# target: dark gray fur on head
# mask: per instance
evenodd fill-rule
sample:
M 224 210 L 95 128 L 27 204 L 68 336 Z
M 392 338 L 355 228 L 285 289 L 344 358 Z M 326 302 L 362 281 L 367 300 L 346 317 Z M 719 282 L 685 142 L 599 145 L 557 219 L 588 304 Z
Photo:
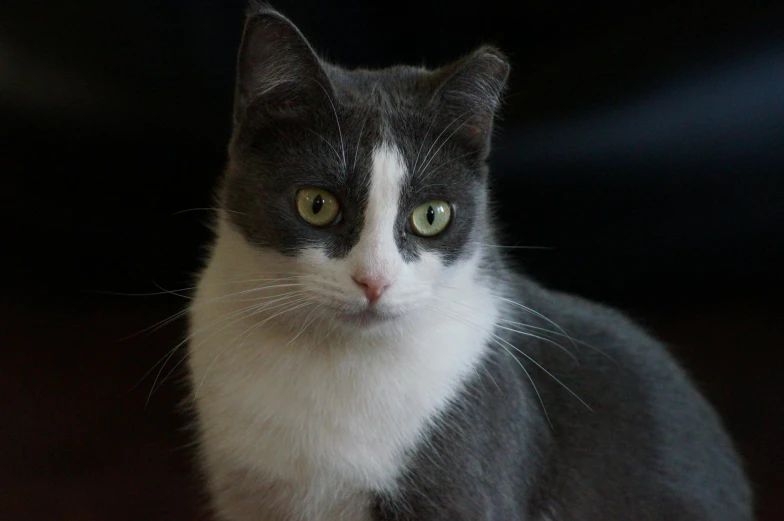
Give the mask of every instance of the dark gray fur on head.
M 342 69 L 321 60 L 295 26 L 282 15 L 264 5 L 251 8 L 239 54 L 234 120 L 235 124 L 222 199 L 231 219 L 251 243 L 294 255 L 304 244 L 322 243 L 333 258 L 346 255 L 359 238 L 368 190 L 371 155 L 375 146 L 391 140 L 399 149 L 410 173 L 401 200 L 396 237 L 403 257 L 412 262 L 424 248 L 437 250 L 447 262 L 455 261 L 477 237 L 486 236 L 486 158 L 490 151 L 493 117 L 499 105 L 510 66 L 501 51 L 486 45 L 460 60 L 437 70 L 400 66 L 378 71 Z M 340 223 L 325 230 L 315 230 L 297 218 L 290 209 L 297 190 L 313 184 L 329 190 L 340 199 L 343 210 Z M 406 217 L 422 200 L 430 197 L 449 200 L 461 217 L 447 233 L 424 240 L 409 233 Z
M 750 490 L 738 458 L 720 420 L 664 346 L 616 311 L 573 297 L 546 290 L 511 271 L 494 251 L 484 255 L 493 268 L 482 271 L 491 290 L 526 306 L 509 305 L 488 355 L 461 393 L 409 454 L 409 462 L 396 494 L 368 491 L 374 498 L 373 516 L 378 520 L 509 521 L 745 521 L 752 520 Z M 373 146 L 392 140 L 400 150 L 409 172 L 402 191 L 395 233 L 398 248 L 406 261 L 415 261 L 424 250 L 436 251 L 447 264 L 491 241 L 494 234 L 488 203 L 486 164 L 495 117 L 509 70 L 508 60 L 490 45 L 438 70 L 399 66 L 377 71 L 347 70 L 321 60 L 295 26 L 285 17 L 262 4 L 251 7 L 239 55 L 234 133 L 220 199 L 228 218 L 250 244 L 293 256 L 307 244 L 320 243 L 333 259 L 346 256 L 362 232 Z M 299 186 L 322 186 L 341 199 L 342 221 L 328 229 L 316 229 L 299 220 L 291 208 Z M 446 233 L 426 240 L 408 233 L 406 217 L 419 202 L 431 198 L 452 201 L 459 217 Z M 515 323 L 526 323 L 530 335 L 511 334 Z

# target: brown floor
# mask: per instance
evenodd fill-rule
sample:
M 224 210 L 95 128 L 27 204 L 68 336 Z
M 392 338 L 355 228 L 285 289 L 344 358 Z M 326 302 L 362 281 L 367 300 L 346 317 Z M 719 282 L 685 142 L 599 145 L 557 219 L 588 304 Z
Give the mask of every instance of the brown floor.
M 47 297 L 6 293 L 0 303 L 0 417 L 7 419 L 0 427 L 0 520 L 146 521 L 199 519 L 201 500 L 192 470 L 184 417 L 174 413 L 182 388 L 170 380 L 145 405 L 153 376 L 132 387 L 183 335 L 182 320 L 149 336 L 140 335 L 120 342 L 122 337 L 135 333 L 177 311 L 180 303 L 154 298 L 125 299 L 98 296 L 76 301 L 53 301 Z M 760 521 L 777 521 L 784 518 L 782 466 L 782 388 L 779 375 L 784 344 L 784 305 L 749 305 L 747 301 L 706 306 L 690 311 L 638 315 L 664 339 L 679 346 L 678 352 L 722 412 L 746 459 L 757 490 Z

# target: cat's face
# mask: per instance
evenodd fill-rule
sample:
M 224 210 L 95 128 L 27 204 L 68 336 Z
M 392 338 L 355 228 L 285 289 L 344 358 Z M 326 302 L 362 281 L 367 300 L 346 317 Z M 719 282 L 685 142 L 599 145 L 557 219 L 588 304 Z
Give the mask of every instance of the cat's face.
M 497 51 L 485 48 L 458 63 L 436 71 L 398 67 L 377 72 L 349 71 L 320 62 L 292 24 L 275 13 L 262 13 L 249 20 L 240 55 L 235 127 L 221 200 L 227 221 L 257 257 L 259 273 L 275 273 L 275 280 L 285 281 L 303 304 L 302 310 L 354 328 L 382 324 L 438 310 L 439 287 L 459 287 L 474 276 L 489 229 L 487 219 L 486 159 L 493 115 L 509 67 Z

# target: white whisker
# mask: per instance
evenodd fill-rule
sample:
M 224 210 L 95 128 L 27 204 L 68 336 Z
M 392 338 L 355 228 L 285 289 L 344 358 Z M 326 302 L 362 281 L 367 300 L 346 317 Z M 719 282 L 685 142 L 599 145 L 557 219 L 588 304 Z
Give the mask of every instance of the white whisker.
M 520 360 L 499 341 L 500 337 L 491 333 L 490 340 L 494 341 L 501 348 L 518 364 L 528 379 L 539 401 L 546 419 L 552 428 L 553 426 L 548 414 L 543 400 L 532 378 Z M 446 318 L 458 321 L 471 326 L 475 326 L 475 325 L 458 316 L 450 316 L 441 309 L 433 308 L 432 311 Z
M 493 298 L 517 307 L 537 317 L 538 317 L 552 325 L 565 337 L 570 341 L 575 349 L 577 349 L 575 340 L 559 325 L 551 319 L 539 312 L 531 308 L 517 302 L 511 299 L 490 293 L 486 293 L 475 291 L 471 291 L 472 293 Z M 461 288 L 444 285 L 440 285 L 442 287 L 459 291 L 468 291 L 462 288 Z
M 546 328 L 541 327 L 510 320 L 506 319 L 498 319 L 504 322 L 523 327 L 535 329 L 547 333 L 559 336 L 565 336 L 564 334 L 557 331 L 553 331 Z M 596 351 L 617 365 L 619 365 L 615 359 L 597 347 L 579 339 L 572 338 L 572 341 Z
M 475 244 L 490 248 L 507 249 L 535 250 L 554 250 L 556 247 L 544 246 L 536 246 L 500 245 L 496 244 L 484 243 L 477 241 L 471 241 Z
M 122 338 L 117 341 L 124 341 L 144 333 L 150 334 L 180 318 L 188 313 L 189 309 L 187 308 L 176 313 L 170 317 L 148 327 L 131 335 Z M 199 304 L 190 306 L 190 309 L 197 309 L 221 300 L 227 299 L 238 295 L 252 292 L 289 286 L 290 285 L 277 285 L 271 286 L 267 285 L 225 295 L 202 302 Z M 258 301 L 267 298 L 273 298 L 274 296 L 269 297 L 261 297 L 250 299 L 234 299 L 230 301 L 235 302 Z M 304 284 L 291 284 L 290 286 L 304 286 Z
M 274 318 L 281 315 L 309 305 L 316 298 L 308 298 L 306 299 L 298 300 L 289 307 L 270 316 L 261 321 L 250 328 L 246 338 L 254 331 L 265 323 Z M 218 359 L 226 350 L 230 346 L 236 341 L 236 337 L 235 340 L 222 347 L 215 356 L 212 362 L 208 367 L 201 379 L 199 384 L 194 391 L 192 404 L 194 403 L 203 384 L 207 376 Z
M 156 366 L 161 365 L 154 380 L 147 398 L 148 405 L 152 395 L 165 381 L 179 365 L 182 361 L 178 362 L 169 372 L 159 385 L 158 381 L 164 369 L 169 361 L 179 349 L 193 338 L 197 334 L 207 330 L 211 327 L 232 318 L 239 316 L 239 317 L 210 334 L 199 344 L 195 346 L 191 346 L 191 349 L 195 349 L 205 341 L 228 327 L 241 320 L 249 317 L 258 312 L 266 309 L 273 304 L 282 300 L 286 300 L 297 296 L 304 292 L 289 292 L 269 302 L 248 306 L 224 315 L 193 331 L 180 342 L 176 345 L 146 373 L 134 387 L 135 387 L 154 370 Z M 209 304 L 209 301 L 203 304 Z
M 579 362 L 575 355 L 562 345 L 549 338 L 526 331 L 524 331 L 496 324 L 496 327 L 505 330 L 538 339 L 556 346 L 563 351 L 575 361 L 579 364 Z M 456 302 L 438 297 L 431 297 L 437 300 L 451 304 L 456 304 L 467 308 L 472 311 L 476 311 L 474 308 L 462 302 Z M 536 327 L 521 323 L 514 323 L 517 325 L 524 327 Z M 503 318 L 498 320 L 507 322 Z M 556 333 L 549 330 L 544 330 L 549 332 Z M 540 330 L 544 328 L 536 328 Z
M 438 143 L 438 139 L 456 122 L 465 115 L 476 111 L 478 109 L 471 109 L 458 116 L 444 128 L 431 146 L 423 161 L 427 160 L 423 167 L 419 169 L 419 173 L 424 172 L 432 161 L 433 159 L 454 134 L 468 122 L 470 118 L 466 118 L 463 122 L 454 129 L 451 133 L 431 155 L 430 150 Z
M 533 389 L 542 408 L 545 417 L 547 421 L 551 428 L 554 428 L 551 420 L 547 411 L 542 397 L 534 381 L 520 360 L 510 351 L 502 344 L 496 339 L 493 339 L 497 344 L 515 360 L 522 370 L 530 382 Z
M 521 350 L 498 335 L 491 334 L 496 338 L 519 353 L 548 375 L 567 391 L 571 394 L 587 408 L 593 413 L 593 409 L 575 393 L 559 379 L 537 362 L 531 357 Z
M 529 332 L 507 327 L 496 324 L 496 327 L 500 329 L 516 333 L 536 339 L 549 343 L 557 347 L 563 351 L 577 363 L 579 364 L 579 361 L 576 356 L 560 344 L 546 337 L 537 335 Z
M 190 208 L 177 211 L 171 214 L 173 216 L 196 211 L 206 211 L 223 212 L 235 214 L 245 216 L 249 215 L 248 214 L 241 212 L 230 210 L 224 208 L 212 207 L 205 207 L 201 208 Z
M 376 81 L 371 91 L 369 96 L 370 102 L 364 119 L 360 128 L 357 140 L 357 144 L 354 156 L 354 162 L 353 160 L 352 170 L 356 170 L 356 167 L 361 143 L 361 139 L 363 134 L 366 123 L 370 116 L 371 112 L 373 97 L 378 86 L 378 81 Z
M 421 143 L 416 157 L 412 168 L 412 172 L 417 172 L 417 167 L 422 150 L 426 142 L 430 132 L 441 111 L 441 107 L 439 107 L 431 120 L 429 125 L 423 138 Z
M 321 88 L 323 90 L 329 101 L 334 115 L 341 142 L 342 158 L 342 163 L 345 171 L 347 169 L 346 154 L 344 141 L 339 119 L 335 105 L 332 97 L 322 83 L 318 80 L 314 80 Z
M 298 333 L 292 337 L 286 345 L 287 346 L 291 345 L 311 324 L 314 319 L 319 317 L 317 315 L 313 320 L 309 320 L 312 315 L 324 305 L 319 303 L 305 318 L 303 321 L 303 324 Z
M 473 152 L 469 152 L 451 159 L 439 165 L 432 170 L 428 171 L 423 171 L 421 174 L 421 181 L 424 181 L 432 177 L 432 175 L 441 170 L 450 164 L 460 160 L 464 158 L 473 154 Z M 426 184 L 422 184 L 419 188 L 416 193 L 418 193 L 431 185 Z
M 317 132 L 309 128 L 305 129 L 307 130 L 315 135 L 321 139 L 332 149 L 336 156 L 339 162 L 341 160 L 341 156 L 337 149 L 323 136 Z

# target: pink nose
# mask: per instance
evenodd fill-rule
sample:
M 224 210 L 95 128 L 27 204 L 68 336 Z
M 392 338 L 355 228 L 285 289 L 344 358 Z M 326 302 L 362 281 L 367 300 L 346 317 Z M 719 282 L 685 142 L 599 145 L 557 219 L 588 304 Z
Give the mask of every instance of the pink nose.
M 391 283 L 387 279 L 378 277 L 368 276 L 357 274 L 352 277 L 355 282 L 363 289 L 366 297 L 371 304 L 377 302 L 386 290 L 390 287 Z

